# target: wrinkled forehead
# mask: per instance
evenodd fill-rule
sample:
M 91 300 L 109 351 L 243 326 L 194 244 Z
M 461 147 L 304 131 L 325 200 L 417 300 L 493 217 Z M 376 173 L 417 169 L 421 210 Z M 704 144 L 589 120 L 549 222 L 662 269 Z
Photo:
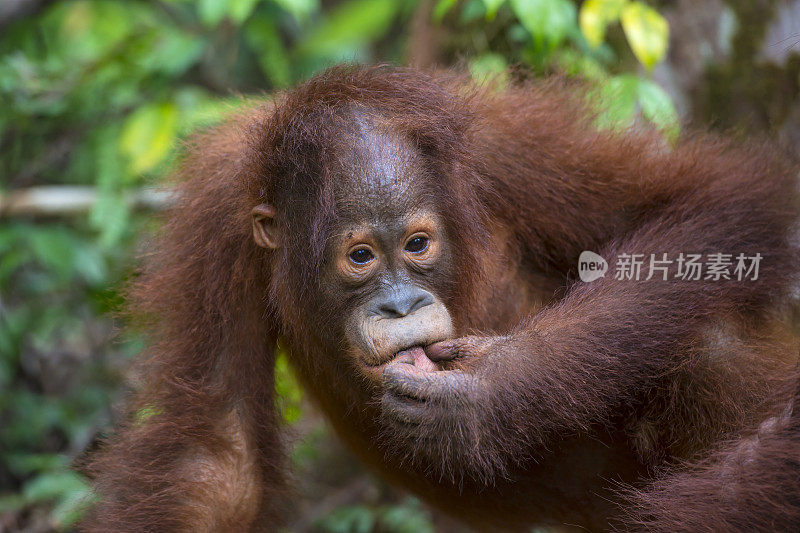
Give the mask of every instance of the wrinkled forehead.
M 343 136 L 337 150 L 337 164 L 333 171 L 336 211 L 340 216 L 350 220 L 363 220 L 395 218 L 424 207 L 428 198 L 424 191 L 428 181 L 423 158 L 411 141 L 387 127 L 362 116 L 358 116 L 352 131 Z

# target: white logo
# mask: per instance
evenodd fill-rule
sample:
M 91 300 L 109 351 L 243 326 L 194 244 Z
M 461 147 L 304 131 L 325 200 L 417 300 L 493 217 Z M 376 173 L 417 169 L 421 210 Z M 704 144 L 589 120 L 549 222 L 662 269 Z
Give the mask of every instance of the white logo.
M 590 251 L 583 251 L 579 257 L 579 266 L 578 270 L 580 279 L 584 282 L 592 282 L 604 276 L 608 269 L 608 263 L 602 256 Z

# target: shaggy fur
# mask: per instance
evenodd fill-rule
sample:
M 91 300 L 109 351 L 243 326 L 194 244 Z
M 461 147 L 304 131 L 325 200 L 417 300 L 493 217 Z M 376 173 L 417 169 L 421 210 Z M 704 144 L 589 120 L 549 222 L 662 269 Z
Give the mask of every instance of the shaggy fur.
M 793 401 L 778 415 L 765 420 L 757 430 L 740 439 L 726 443 L 708 457 L 696 464 L 676 469 L 642 490 L 628 490 L 628 496 L 632 505 L 627 511 L 627 528 L 638 531 L 666 532 L 681 531 L 707 532 L 726 531 L 793 531 L 800 523 L 800 456 L 797 443 L 800 439 L 800 393 L 796 393 Z
M 253 105 L 221 126 L 194 137 L 180 168 L 179 204 L 168 213 L 164 232 L 133 288 L 133 312 L 144 319 L 151 339 L 128 421 L 91 464 L 101 502 L 83 526 L 86 531 L 272 531 L 278 526 L 287 492 L 284 458 L 274 406 L 273 365 L 279 337 L 305 386 L 346 442 L 372 467 L 441 508 L 477 526 L 521 530 L 540 524 L 571 524 L 599 530 L 614 526 L 664 531 L 748 530 L 800 525 L 800 440 L 797 416 L 783 413 L 790 398 L 781 384 L 792 381 L 798 345 L 782 320 L 790 289 L 797 281 L 798 255 L 789 243 L 797 216 L 796 167 L 783 163 L 767 146 L 741 145 L 700 134 L 667 148 L 656 134 L 597 132 L 579 90 L 557 81 L 521 83 L 501 91 L 478 90 L 458 76 L 399 68 L 336 67 L 269 102 Z M 336 155 L 347 150 L 355 113 L 378 115 L 387 129 L 416 147 L 426 164 L 426 193 L 436 200 L 455 257 L 439 296 L 451 312 L 457 336 L 447 348 L 458 355 L 450 370 L 458 373 L 450 394 L 420 404 L 424 418 L 411 426 L 390 421 L 380 387 L 366 380 L 343 355 L 341 319 L 351 301 L 321 305 L 325 246 L 336 211 Z M 762 256 L 758 280 L 615 280 L 612 273 L 593 283 L 576 282 L 577 258 L 586 249 L 610 259 L 621 253 L 742 253 Z M 250 209 L 267 201 L 280 212 L 285 242 L 273 252 L 256 247 L 251 234 Z M 435 372 L 417 394 L 432 394 L 440 383 Z

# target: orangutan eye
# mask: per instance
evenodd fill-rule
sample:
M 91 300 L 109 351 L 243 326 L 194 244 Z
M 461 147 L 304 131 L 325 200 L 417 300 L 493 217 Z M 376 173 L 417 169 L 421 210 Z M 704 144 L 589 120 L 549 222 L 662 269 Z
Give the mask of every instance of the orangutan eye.
M 374 259 L 374 255 L 369 249 L 365 248 L 358 248 L 350 253 L 349 257 L 352 262 L 356 264 L 361 265 L 368 263 Z
M 417 236 L 408 241 L 405 247 L 405 251 L 412 253 L 419 253 L 427 249 L 429 240 L 427 237 L 421 236 Z

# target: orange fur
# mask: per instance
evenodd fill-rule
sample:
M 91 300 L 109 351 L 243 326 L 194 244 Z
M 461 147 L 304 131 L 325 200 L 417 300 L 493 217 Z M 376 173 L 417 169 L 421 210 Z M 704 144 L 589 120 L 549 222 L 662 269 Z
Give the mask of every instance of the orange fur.
M 286 491 L 284 458 L 274 406 L 273 371 L 275 344 L 283 336 L 300 379 L 342 436 L 368 464 L 442 508 L 476 525 L 517 530 L 540 524 L 577 524 L 593 529 L 607 529 L 627 512 L 628 525 L 662 530 L 716 530 L 718 524 L 744 529 L 799 523 L 796 414 L 768 428 L 744 461 L 733 460 L 751 431 L 791 398 L 778 383 L 792 382 L 797 340 L 781 327 L 785 305 L 798 273 L 797 252 L 789 243 L 797 217 L 796 167 L 784 162 L 765 145 L 741 145 L 698 133 L 670 149 L 652 132 L 597 132 L 578 89 L 558 80 L 526 83 L 493 93 L 477 89 L 456 75 L 397 68 L 337 67 L 194 138 L 180 169 L 179 201 L 132 291 L 133 311 L 144 320 L 152 342 L 143 363 L 144 384 L 131 404 L 129 420 L 91 464 L 101 502 L 83 527 L 90 531 L 275 530 Z M 441 297 L 452 314 L 457 334 L 505 334 L 462 343 L 462 349 L 475 352 L 483 401 L 430 418 L 421 436 L 382 425 L 375 387 L 352 369 L 335 338 L 344 308 L 319 304 L 320 277 L 330 222 L 336 215 L 332 158 L 350 141 L 346 133 L 359 109 L 377 113 L 390 131 L 412 144 L 426 162 L 427 192 L 437 199 L 454 255 Z M 577 257 L 584 249 L 602 253 L 762 253 L 760 279 L 750 282 L 631 282 L 606 278 L 588 285 L 574 280 Z M 251 234 L 250 209 L 267 201 L 285 217 L 285 242 L 274 252 L 257 247 Z M 145 406 L 157 414 L 137 423 L 136 416 Z M 677 461 L 700 461 L 673 471 Z M 620 482 L 635 490 L 620 493 Z M 719 448 L 729 438 L 739 443 Z

